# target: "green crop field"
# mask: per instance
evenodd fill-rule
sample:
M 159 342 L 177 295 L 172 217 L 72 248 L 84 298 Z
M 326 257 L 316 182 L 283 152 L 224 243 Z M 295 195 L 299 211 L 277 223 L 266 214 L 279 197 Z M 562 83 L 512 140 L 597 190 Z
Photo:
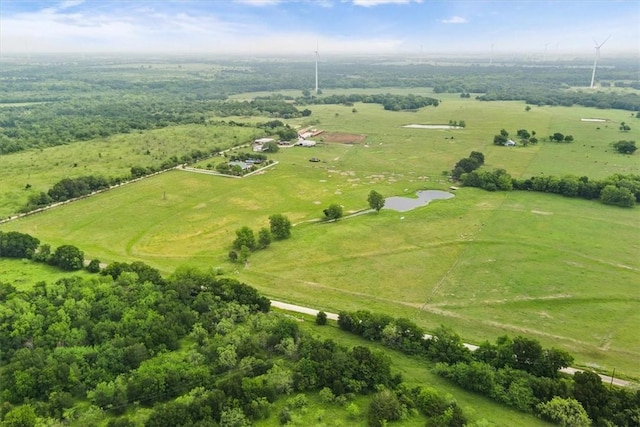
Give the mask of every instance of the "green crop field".
M 287 147 L 271 157 L 280 164 L 257 175 L 242 179 L 230 179 L 175 170 L 61 207 L 0 226 L 2 231 L 15 230 L 29 233 L 52 245 L 73 244 L 84 250 L 86 258 L 104 262 L 141 260 L 168 273 L 181 264 L 221 269 L 253 285 L 270 297 L 330 311 L 366 309 L 410 318 L 431 331 L 442 323 L 453 328 L 468 342 L 492 341 L 501 334 L 523 334 L 574 353 L 576 364 L 639 379 L 640 340 L 637 285 L 640 281 L 640 210 L 606 206 L 597 202 L 527 192 L 492 193 L 466 187 L 456 191 L 456 197 L 408 212 L 383 211 L 344 219 L 332 224 L 315 223 L 329 203 L 341 203 L 347 213 L 367 208 L 366 197 L 372 188 L 386 196 L 411 196 L 419 189 L 445 189 L 450 185 L 445 175 L 459 159 L 479 150 L 486 156 L 486 168 L 504 168 L 515 177 L 571 174 L 599 179 L 614 173 L 640 173 L 639 155 L 625 156 L 612 151 L 611 141 L 637 138 L 638 129 L 620 133 L 618 123 L 628 119 L 629 112 L 578 107 L 534 107 L 526 113 L 523 102 L 485 102 L 440 94 L 443 104 L 413 112 L 389 112 L 374 104 L 310 106 L 312 117 L 290 121 L 292 125 L 312 125 L 327 131 L 368 135 L 364 143 L 352 145 L 325 142 L 320 134 L 316 148 Z M 228 263 L 227 256 L 237 228 L 246 225 L 256 230 L 267 225 L 269 214 L 285 213 L 295 225 L 292 238 L 253 254 L 246 266 Z M 19 155 L 2 156 L 3 170 L 13 169 L 14 190 L 6 190 L 1 202 L 5 212 L 16 204 L 18 188 L 29 182 L 43 186 L 55 177 L 37 178 L 44 167 L 37 152 L 31 152 L 33 168 L 26 178 L 20 170 Z M 535 130 L 540 139 L 557 131 L 575 136 L 571 144 L 544 142 L 526 147 L 493 146 L 493 136 L 503 128 L 515 135 L 517 129 Z M 467 127 L 459 130 L 403 129 L 404 124 L 445 124 L 452 120 L 465 120 Z M 116 137 L 128 146 L 121 156 L 134 155 L 141 140 L 162 130 Z M 180 141 L 203 130 L 195 125 L 167 129 L 171 140 Z M 78 148 L 64 146 L 45 150 L 59 150 L 61 159 L 71 159 Z M 580 118 L 607 118 L 605 123 L 580 122 Z M 312 156 L 322 160 L 316 164 L 308 161 Z M 65 173 L 51 167 L 56 177 Z

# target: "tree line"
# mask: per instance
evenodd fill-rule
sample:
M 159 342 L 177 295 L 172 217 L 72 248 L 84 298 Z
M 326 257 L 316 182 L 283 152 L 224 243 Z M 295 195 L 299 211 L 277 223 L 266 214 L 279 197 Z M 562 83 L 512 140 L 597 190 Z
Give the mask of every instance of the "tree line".
M 49 244 L 40 244 L 40 240 L 28 234 L 14 231 L 6 232 L 0 231 L 0 258 L 9 258 L 30 259 L 36 262 L 40 262 L 55 266 L 63 270 L 70 271 L 79 270 L 84 267 L 84 253 L 79 249 L 72 245 L 61 245 L 52 252 Z
M 543 175 L 520 179 L 514 178 L 503 169 L 495 169 L 491 171 L 478 169 L 484 164 L 484 154 L 477 152 L 471 152 L 470 157 L 461 159 L 457 162 L 451 172 L 451 177 L 459 181 L 465 186 L 481 188 L 490 191 L 509 191 L 513 190 L 542 192 L 562 195 L 566 197 L 578 197 L 589 200 L 597 199 L 606 204 L 624 207 L 633 207 L 636 203 L 640 203 L 640 175 L 630 174 L 615 174 L 601 180 L 591 180 L 585 176 L 580 177 L 569 175 L 559 177 L 551 175 L 547 176 Z
M 386 110 L 392 111 L 413 110 L 429 106 L 439 106 L 439 100 L 434 98 L 411 94 L 407 95 L 395 95 L 387 93 L 388 94 L 382 94 L 366 95 L 362 94 L 340 95 L 333 95 L 318 97 L 305 97 L 297 98 L 296 102 L 301 105 L 310 104 L 340 104 L 348 106 L 352 106 L 356 102 L 380 104 Z
M 236 237 L 232 244 L 233 249 L 229 252 L 228 257 L 232 262 L 247 262 L 251 253 L 257 250 L 265 249 L 271 244 L 272 240 L 284 240 L 290 238 L 292 225 L 289 219 L 285 215 L 279 214 L 274 214 L 269 217 L 269 228 L 263 227 L 257 232 L 257 239 L 255 233 L 249 226 L 244 226 L 235 231 Z
M 486 340 L 474 352 L 466 347 L 459 336 L 451 329 L 441 326 L 431 335 L 425 335 L 425 331 L 410 320 L 361 310 L 354 312 L 340 311 L 338 321 L 339 328 L 392 348 L 436 362 L 435 372 L 464 388 L 483 395 L 522 412 L 531 413 L 549 421 L 564 425 L 605 425 L 634 426 L 640 419 L 640 391 L 605 386 L 597 374 L 589 372 L 580 372 L 572 376 L 560 373 L 560 369 L 571 365 L 573 357 L 565 351 L 554 348 L 543 348 L 537 340 L 519 336 L 512 338 L 505 336 L 499 337 L 494 345 Z
M 556 90 L 550 91 L 546 88 L 537 88 L 533 91 L 528 88 L 519 88 L 514 87 L 504 90 L 490 91 L 475 98 L 484 101 L 513 100 L 525 101 L 529 105 L 567 106 L 568 107 L 575 105 L 603 109 L 620 109 L 635 112 L 640 111 L 640 96 L 635 93 L 628 93 L 606 92 L 599 91 L 595 92 L 570 91 Z
M 585 176 L 580 177 L 569 175 L 560 177 L 554 176 L 537 176 L 521 179 L 513 178 L 503 169 L 496 169 L 492 171 L 478 170 L 462 174 L 459 180 L 466 186 L 482 188 L 488 191 L 508 191 L 512 190 L 531 191 L 559 194 L 568 197 L 577 197 L 589 200 L 598 200 L 605 204 L 623 207 L 633 207 L 636 203 L 640 203 L 640 176 L 633 174 L 615 174 L 601 180 L 591 180 Z

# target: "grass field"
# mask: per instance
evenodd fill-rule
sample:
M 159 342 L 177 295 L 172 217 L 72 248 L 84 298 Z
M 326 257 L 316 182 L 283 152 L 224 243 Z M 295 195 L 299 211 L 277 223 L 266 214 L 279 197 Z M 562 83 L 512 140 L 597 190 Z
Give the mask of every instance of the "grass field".
M 413 112 L 389 113 L 377 105 L 361 104 L 354 106 L 313 106 L 313 116 L 291 122 L 300 125 L 311 123 L 324 130 L 368 134 L 366 142 L 358 145 L 322 144 L 314 148 L 288 147 L 272 157 L 281 163 L 261 174 L 237 181 L 176 170 L 56 209 L 3 225 L 0 229 L 25 231 L 54 246 L 70 242 L 85 251 L 87 258 L 99 258 L 102 262 L 141 260 L 168 273 L 181 264 L 222 269 L 251 284 L 270 297 L 330 311 L 367 309 L 410 318 L 430 330 L 441 324 L 453 327 L 466 341 L 476 343 L 505 334 L 524 334 L 540 340 L 544 345 L 562 347 L 576 356 L 576 364 L 639 379 L 640 341 L 637 285 L 640 281 L 640 217 L 638 209 L 620 209 L 589 201 L 532 193 L 491 193 L 463 187 L 454 198 L 401 214 L 387 210 L 327 224 L 313 223 L 330 203 L 341 203 L 347 213 L 366 208 L 366 196 L 372 188 L 386 196 L 411 195 L 418 189 L 445 189 L 450 185 L 442 173 L 472 150 L 484 152 L 488 168 L 502 167 L 516 177 L 543 174 L 573 174 L 598 179 L 616 172 L 640 173 L 639 157 L 614 154 L 608 144 L 619 139 L 633 139 L 637 132 L 621 133 L 616 122 L 627 120 L 628 112 L 582 108 L 536 107 L 526 113 L 521 102 L 481 102 L 444 94 L 442 106 Z M 285 213 L 295 225 L 292 238 L 252 255 L 246 268 L 226 262 L 236 229 L 246 225 L 256 229 L 268 225 L 269 214 Z M 572 145 L 542 142 L 534 146 L 507 148 L 492 145 L 493 135 L 501 130 L 535 129 L 540 137 L 558 131 L 576 137 Z M 466 120 L 465 130 L 429 130 L 400 128 L 409 123 L 446 123 L 450 120 Z M 602 117 L 611 120 L 607 127 L 581 121 L 580 117 Z M 309 163 L 309 157 L 319 157 L 320 163 Z
M 132 166 L 157 167 L 173 155 L 179 157 L 196 149 L 206 151 L 216 148 L 224 149 L 239 142 L 251 142 L 258 134 L 254 128 L 220 126 L 214 125 L 184 125 L 143 132 L 117 135 L 106 138 L 47 148 L 31 150 L 0 156 L 0 218 L 8 217 L 26 204 L 30 194 L 45 192 L 61 179 L 90 175 L 99 175 L 107 177 L 124 177 L 128 175 Z M 28 183 L 31 187 L 26 189 Z

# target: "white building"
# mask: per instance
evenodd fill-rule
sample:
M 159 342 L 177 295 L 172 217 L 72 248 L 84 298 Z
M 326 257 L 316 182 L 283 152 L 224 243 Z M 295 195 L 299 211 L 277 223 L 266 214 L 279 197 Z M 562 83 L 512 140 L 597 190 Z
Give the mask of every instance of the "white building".
M 315 141 L 300 139 L 296 144 L 296 145 L 306 147 L 312 147 L 316 146 L 316 142 Z

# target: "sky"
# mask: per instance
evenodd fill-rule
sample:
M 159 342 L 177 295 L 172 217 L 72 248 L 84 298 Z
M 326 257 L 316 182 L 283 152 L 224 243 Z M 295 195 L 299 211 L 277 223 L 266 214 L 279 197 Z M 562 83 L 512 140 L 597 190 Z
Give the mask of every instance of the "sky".
M 511 0 L 490 1 L 478 0 L 214 0 L 69 0 L 60 1 L 0 0 L 0 54 L 49 52 L 90 53 L 132 53 L 274 55 L 313 55 L 317 48 L 320 55 L 353 54 L 397 54 L 421 56 L 471 53 L 500 55 L 518 53 L 550 58 L 561 55 L 594 54 L 596 43 L 607 42 L 601 49 L 602 54 L 619 54 L 640 55 L 640 0 L 618 0 Z

